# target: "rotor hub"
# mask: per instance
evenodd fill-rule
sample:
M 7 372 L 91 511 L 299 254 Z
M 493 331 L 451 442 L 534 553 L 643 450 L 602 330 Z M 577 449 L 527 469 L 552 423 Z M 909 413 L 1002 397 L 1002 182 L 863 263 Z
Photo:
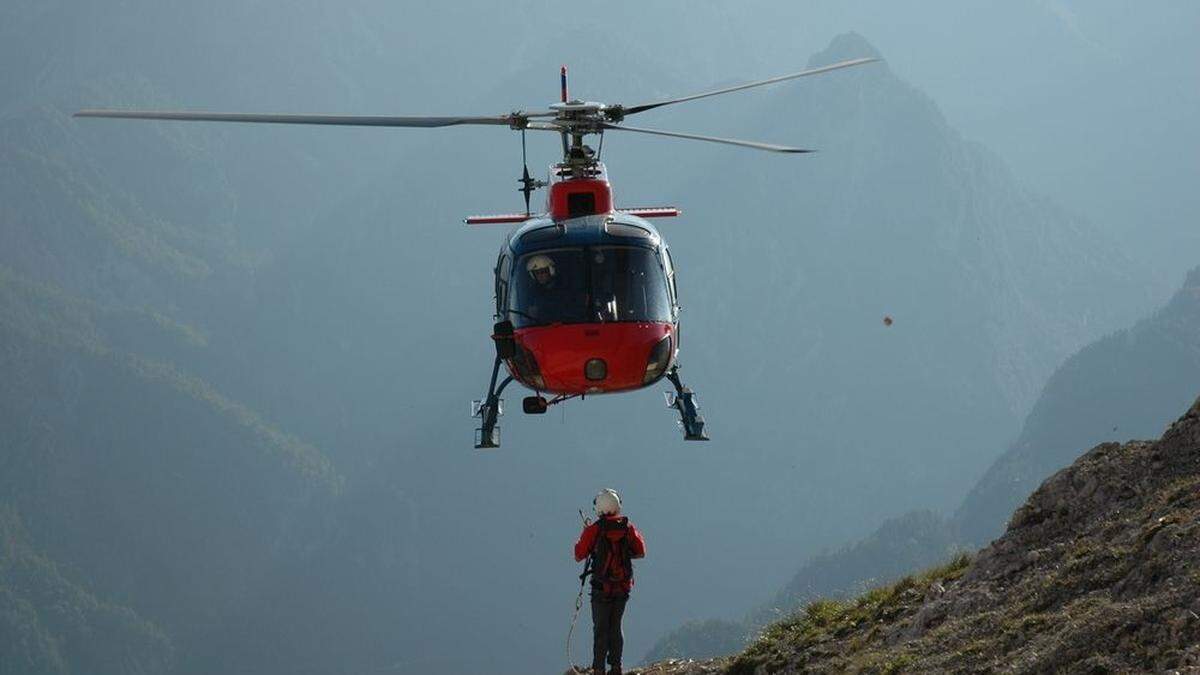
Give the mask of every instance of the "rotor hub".
M 559 113 L 568 112 L 578 113 L 580 112 L 596 114 L 605 110 L 607 106 L 603 103 L 588 101 L 572 100 L 572 101 L 550 104 L 549 109 Z

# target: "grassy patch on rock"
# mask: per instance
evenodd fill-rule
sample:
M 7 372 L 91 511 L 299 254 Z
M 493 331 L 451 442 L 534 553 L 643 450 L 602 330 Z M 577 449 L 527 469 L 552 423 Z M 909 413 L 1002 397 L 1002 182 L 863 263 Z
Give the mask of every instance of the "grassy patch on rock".
M 808 605 L 801 611 L 766 628 L 758 639 L 744 652 L 732 660 L 728 672 L 732 675 L 748 675 L 763 671 L 770 673 L 804 663 L 808 655 L 826 657 L 831 655 L 824 646 L 856 634 L 849 642 L 851 653 L 842 652 L 842 656 L 853 658 L 852 652 L 880 639 L 879 627 L 893 623 L 900 616 L 911 611 L 929 595 L 944 593 L 944 586 L 960 578 L 970 564 L 971 555 L 963 553 L 942 565 L 871 590 L 850 601 L 819 600 Z M 912 658 L 902 653 L 889 655 L 883 662 L 868 657 L 854 666 L 881 672 L 901 672 Z

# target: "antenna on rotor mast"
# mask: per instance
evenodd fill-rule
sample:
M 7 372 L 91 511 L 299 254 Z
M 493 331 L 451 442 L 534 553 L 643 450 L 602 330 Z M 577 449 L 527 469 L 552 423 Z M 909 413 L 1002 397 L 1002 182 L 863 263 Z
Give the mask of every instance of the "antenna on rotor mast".
M 518 181 L 522 186 L 518 191 L 523 193 L 525 205 L 525 213 L 526 217 L 530 217 L 530 203 L 531 193 L 535 190 L 547 186 L 546 182 L 532 178 L 529 172 L 527 163 L 525 130 L 521 129 L 521 135 L 523 170 L 522 176 Z
M 561 92 L 560 96 L 561 102 L 565 104 L 568 100 L 567 73 L 567 67 L 565 64 L 560 67 L 560 72 Z M 569 155 L 569 149 L 568 136 L 565 128 L 561 134 L 561 140 L 564 159 Z

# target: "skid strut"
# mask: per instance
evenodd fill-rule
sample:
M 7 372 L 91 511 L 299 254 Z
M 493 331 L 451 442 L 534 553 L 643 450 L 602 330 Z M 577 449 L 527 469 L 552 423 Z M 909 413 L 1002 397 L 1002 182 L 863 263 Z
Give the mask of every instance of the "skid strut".
M 704 430 L 705 424 L 704 418 L 699 413 L 699 405 L 692 390 L 682 384 L 678 371 L 678 366 L 673 366 L 666 375 L 675 388 L 675 394 L 667 393 L 668 406 L 675 409 L 679 412 L 685 440 L 694 441 L 705 441 L 710 440 Z
M 497 379 L 502 359 L 497 355 L 494 364 L 486 399 L 482 402 L 476 401 L 473 407 L 473 416 L 481 419 L 481 427 L 476 430 L 477 436 L 475 443 L 475 449 L 483 449 L 498 448 L 500 444 L 500 430 L 497 425 L 499 416 L 503 413 L 500 395 L 513 378 L 507 375 L 497 388 Z

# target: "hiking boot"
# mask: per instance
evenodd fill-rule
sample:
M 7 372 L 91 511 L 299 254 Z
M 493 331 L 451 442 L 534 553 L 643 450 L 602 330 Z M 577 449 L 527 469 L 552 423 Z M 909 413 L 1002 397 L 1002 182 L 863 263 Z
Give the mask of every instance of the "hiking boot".
M 618 666 L 612 666 L 609 670 L 607 675 L 622 675 L 623 672 L 621 666 L 617 665 Z

